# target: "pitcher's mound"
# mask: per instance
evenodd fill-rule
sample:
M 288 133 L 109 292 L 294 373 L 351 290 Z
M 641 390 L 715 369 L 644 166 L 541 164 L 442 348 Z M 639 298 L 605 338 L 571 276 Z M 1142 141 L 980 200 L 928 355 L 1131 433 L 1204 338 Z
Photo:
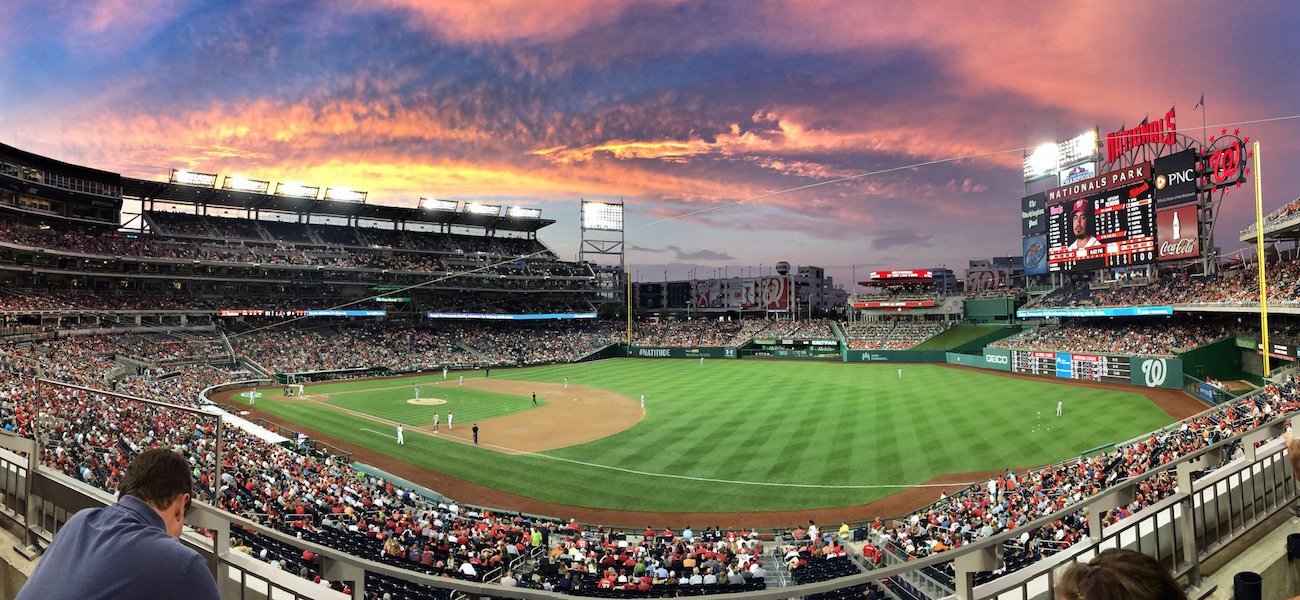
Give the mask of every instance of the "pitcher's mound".
M 418 405 L 438 405 L 447 404 L 446 400 L 438 398 L 422 398 L 416 399 L 407 399 L 407 403 Z

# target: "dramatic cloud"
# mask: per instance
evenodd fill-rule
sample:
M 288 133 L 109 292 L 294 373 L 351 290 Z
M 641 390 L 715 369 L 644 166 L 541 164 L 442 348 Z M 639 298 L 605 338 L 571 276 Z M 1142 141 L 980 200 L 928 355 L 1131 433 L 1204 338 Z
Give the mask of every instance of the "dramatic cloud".
M 967 259 L 1018 253 L 1021 149 L 1097 126 L 1107 131 L 1177 105 L 1179 131 L 1199 137 L 1200 121 L 1227 123 L 1297 114 L 1300 78 L 1285 76 L 1300 48 L 1300 14 L 1281 1 L 1237 11 L 1203 0 L 1172 6 L 1114 1 L 1065 4 L 981 3 L 978 10 L 937 3 L 829 2 L 504 0 L 467 3 L 396 0 L 181 2 L 177 0 L 19 0 L 0 4 L 0 140 L 52 157 L 145 178 L 162 178 L 171 167 L 368 190 L 371 202 L 410 205 L 425 196 L 537 206 L 558 223 L 540 232 L 544 240 L 570 257 L 578 239 L 577 202 L 581 199 L 625 200 L 630 252 L 650 258 L 675 258 L 669 269 L 771 264 L 777 260 L 830 265 L 845 280 L 854 264 L 882 268 L 964 264 Z M 1266 202 L 1272 207 L 1298 195 L 1300 172 L 1286 168 L 1300 153 L 1295 120 L 1240 126 L 1265 144 Z M 1232 192 L 1219 213 L 1218 241 L 1228 252 L 1251 213 L 1245 189 Z M 1220 44 L 1207 53 L 1205 39 L 1246 39 L 1252 44 Z M 1209 112 L 1191 107 L 1204 91 Z

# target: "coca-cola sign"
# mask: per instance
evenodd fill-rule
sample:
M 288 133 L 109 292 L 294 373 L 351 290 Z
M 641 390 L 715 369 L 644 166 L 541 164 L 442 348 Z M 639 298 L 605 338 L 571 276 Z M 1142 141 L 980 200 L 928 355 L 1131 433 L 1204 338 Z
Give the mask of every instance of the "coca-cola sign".
M 1192 204 L 1157 211 L 1157 236 L 1158 260 L 1162 261 L 1189 258 L 1199 256 L 1198 205 Z

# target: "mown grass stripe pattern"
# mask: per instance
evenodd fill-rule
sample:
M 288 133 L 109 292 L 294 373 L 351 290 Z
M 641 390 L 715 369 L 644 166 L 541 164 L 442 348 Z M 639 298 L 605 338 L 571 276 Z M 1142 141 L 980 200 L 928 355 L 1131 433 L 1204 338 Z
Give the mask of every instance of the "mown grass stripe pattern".
M 634 398 L 646 394 L 648 415 L 637 426 L 597 441 L 545 453 L 559 458 L 646 472 L 742 481 L 828 485 L 916 484 L 942 474 L 1037 465 L 1066 459 L 1088 448 L 1133 437 L 1169 422 L 1168 416 L 1140 393 L 1062 385 L 1049 379 L 1025 380 L 990 373 L 924 365 L 905 365 L 903 381 L 897 380 L 897 365 L 730 360 L 676 360 L 616 359 L 592 363 L 493 371 L 493 377 L 560 383 L 567 375 L 571 384 L 602 387 Z M 656 511 L 743 511 L 796 509 L 863 504 L 892 493 L 894 489 L 858 489 L 755 487 L 618 472 L 534 456 L 513 456 L 420 435 L 408 435 L 405 447 L 360 430 L 364 421 L 322 407 L 265 400 L 257 408 L 434 471 L 546 501 L 592 507 Z M 1057 400 L 1065 402 L 1065 417 L 1054 417 Z

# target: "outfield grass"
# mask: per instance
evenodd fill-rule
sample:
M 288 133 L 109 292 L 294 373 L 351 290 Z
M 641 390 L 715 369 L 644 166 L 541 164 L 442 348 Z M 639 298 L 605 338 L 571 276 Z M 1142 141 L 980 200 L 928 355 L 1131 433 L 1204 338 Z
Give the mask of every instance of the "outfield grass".
M 646 394 L 647 415 L 637 426 L 598 441 L 535 455 L 513 456 L 421 435 L 409 435 L 400 450 L 386 437 L 369 431 L 354 417 L 311 404 L 259 400 L 257 408 L 419 466 L 544 501 L 593 507 L 661 511 L 740 511 L 794 509 L 862 504 L 942 474 L 1038 465 L 1062 460 L 1099 445 L 1125 440 L 1170 422 L 1169 417 L 1142 395 L 928 365 L 903 365 L 903 380 L 897 378 L 898 365 L 712 359 L 701 366 L 698 360 L 615 359 L 591 363 L 493 371 L 494 378 L 558 382 L 567 376 L 573 384 L 606 388 L 634 398 Z M 1054 417 L 1057 400 L 1065 402 L 1065 417 Z
M 467 423 L 481 421 L 544 406 L 546 402 L 539 397 L 537 407 L 533 406 L 531 397 L 523 397 L 459 387 L 453 382 L 428 382 L 421 378 L 420 397 L 424 399 L 436 398 L 445 400 L 447 404 L 433 405 L 418 405 L 407 402 L 415 397 L 415 385 L 405 381 L 398 383 L 390 381 L 358 381 L 310 388 L 312 394 L 329 393 L 328 404 L 410 425 L 432 425 L 434 413 L 440 414 L 440 423 L 446 425 L 448 412 L 454 414 L 456 422 Z M 325 391 L 326 386 L 333 391 Z

